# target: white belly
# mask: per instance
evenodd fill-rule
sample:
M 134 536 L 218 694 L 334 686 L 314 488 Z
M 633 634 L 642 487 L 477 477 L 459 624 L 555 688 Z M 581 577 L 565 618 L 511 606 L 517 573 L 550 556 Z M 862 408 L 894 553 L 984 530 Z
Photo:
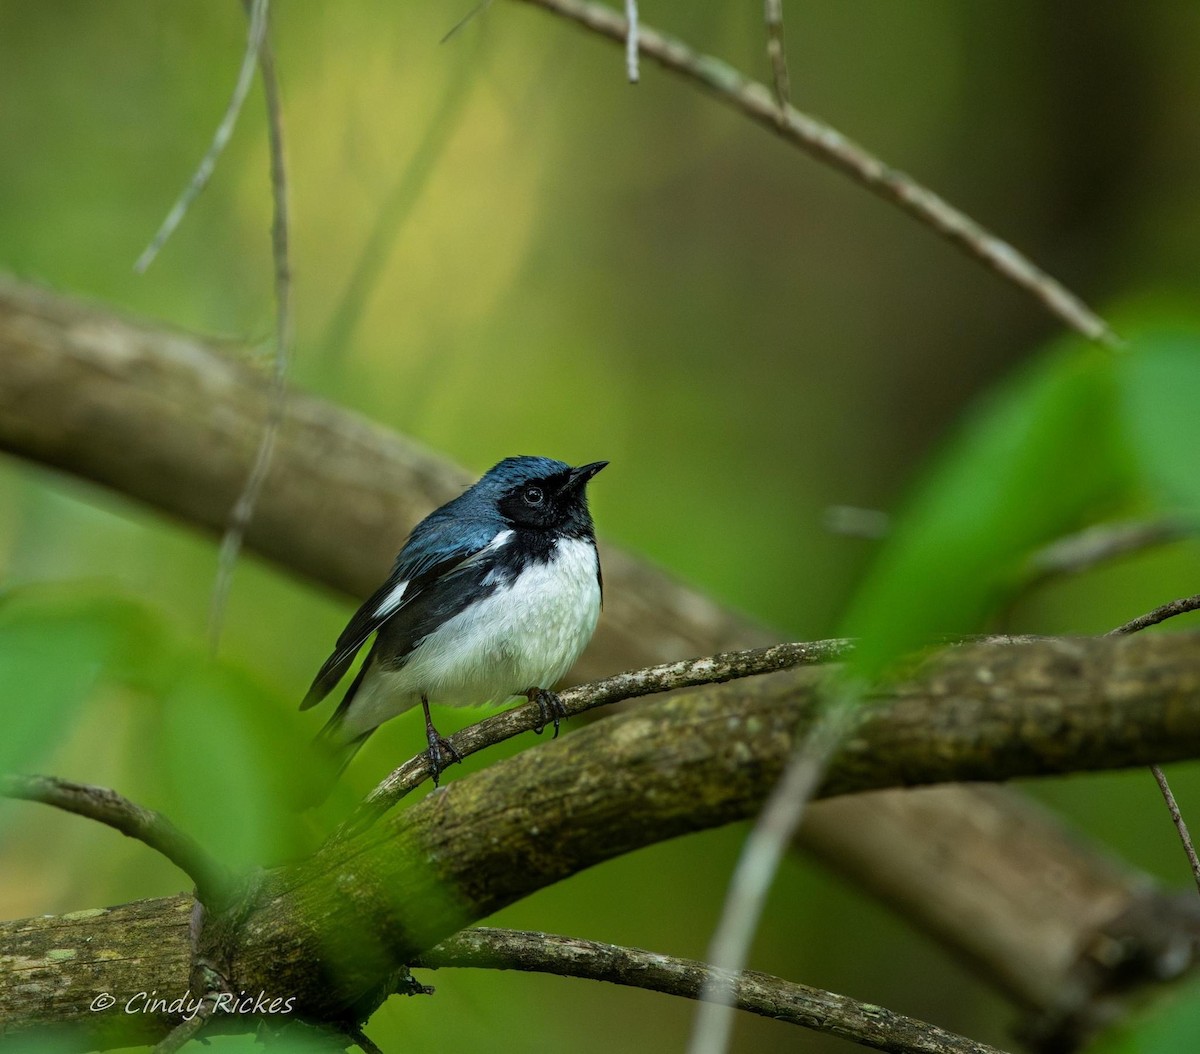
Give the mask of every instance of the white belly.
M 577 660 L 594 632 L 600 609 L 597 556 L 591 543 L 576 539 L 561 539 L 550 561 L 526 568 L 508 589 L 504 587 L 447 621 L 422 641 L 402 669 L 389 671 L 374 668 L 365 676 L 342 725 L 347 738 L 357 736 L 419 703 L 422 693 L 433 703 L 453 705 L 497 705 L 532 687 L 551 688 Z

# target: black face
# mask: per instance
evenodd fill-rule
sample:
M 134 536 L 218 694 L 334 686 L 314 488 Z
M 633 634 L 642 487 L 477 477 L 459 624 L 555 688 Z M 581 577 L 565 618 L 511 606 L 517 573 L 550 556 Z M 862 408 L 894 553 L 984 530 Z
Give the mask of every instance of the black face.
M 513 485 L 499 501 L 499 510 L 506 520 L 515 527 L 544 530 L 573 537 L 589 537 L 594 533 L 586 499 L 586 483 L 608 463 L 599 462 L 528 479 Z

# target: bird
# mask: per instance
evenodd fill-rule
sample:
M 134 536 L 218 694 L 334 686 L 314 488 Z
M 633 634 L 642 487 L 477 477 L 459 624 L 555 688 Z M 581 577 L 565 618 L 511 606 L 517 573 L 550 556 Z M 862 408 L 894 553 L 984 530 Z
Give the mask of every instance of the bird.
M 379 724 L 421 703 L 424 713 L 428 760 L 435 787 L 444 769 L 462 757 L 433 726 L 429 704 L 494 705 L 522 695 L 541 709 L 543 727 L 552 720 L 556 737 L 565 711 L 553 688 L 580 656 L 595 631 L 603 600 L 603 580 L 586 490 L 588 482 L 609 463 L 601 460 L 577 467 L 543 456 L 516 456 L 501 460 L 462 494 L 433 511 L 415 527 L 401 549 L 388 578 L 355 612 L 315 677 L 299 709 L 307 710 L 326 698 L 348 672 L 372 633 L 375 640 L 340 703 L 316 739 L 332 754 L 335 780 Z

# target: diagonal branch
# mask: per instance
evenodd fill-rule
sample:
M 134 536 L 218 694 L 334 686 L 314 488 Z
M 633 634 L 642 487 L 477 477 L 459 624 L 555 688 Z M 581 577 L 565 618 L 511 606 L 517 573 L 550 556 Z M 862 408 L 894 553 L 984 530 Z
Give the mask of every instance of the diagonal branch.
M 219 533 L 251 465 L 270 389 L 260 372 L 239 360 L 240 349 L 0 276 L 0 449 L 113 490 L 191 526 Z M 1015 791 L 997 789 L 988 799 L 989 824 L 979 827 L 980 792 L 948 786 L 937 791 L 848 797 L 820 808 L 837 822 L 810 823 L 800 836 L 806 850 L 868 888 L 977 963 L 987 979 L 1032 1007 L 1050 1006 L 1074 979 L 1075 960 L 1130 903 L 1129 889 L 1141 882 L 1145 899 L 1169 915 L 1176 909 L 1146 875 L 1129 875 L 1092 841 L 1029 825 L 1029 804 Z M 292 389 L 273 464 L 245 540 L 248 547 L 292 573 L 361 598 L 369 594 L 389 567 L 403 535 L 434 507 L 455 496 L 470 478 L 462 469 L 413 441 L 322 400 Z M 773 634 L 659 570 L 611 546 L 602 546 L 608 596 L 605 616 L 575 676 L 581 680 L 676 659 L 772 643 Z M 1089 966 L 1079 1002 L 1085 1005 L 1118 971 L 1107 961 Z M 1138 921 L 1121 947 L 1158 940 Z M 1045 853 L 1054 867 L 1031 873 L 1020 861 Z M 848 833 L 865 830 L 880 851 L 866 854 Z M 965 830 L 980 852 L 960 861 Z M 974 908 L 985 898 L 995 909 L 981 925 Z M 1143 983 L 1154 983 L 1155 970 L 1144 970 Z
M 1158 624 L 1171 618 L 1200 609 L 1200 593 L 1166 603 L 1110 631 L 1109 635 L 1129 635 Z
M 786 55 L 784 32 L 782 0 L 764 0 L 764 18 L 767 35 L 767 53 L 771 68 L 776 101 L 783 112 L 790 103 L 790 80 Z
M 352 839 L 324 847 L 310 858 L 262 874 L 240 902 L 236 928 L 204 926 L 195 955 L 218 955 L 230 967 L 229 984 L 239 989 L 289 993 L 298 1014 L 316 1021 L 362 1020 L 385 995 L 396 968 L 480 919 L 584 868 L 669 838 L 749 817 L 758 811 L 814 713 L 815 690 L 825 671 L 810 667 L 659 697 L 457 780 Z M 939 781 L 1000 779 L 1139 764 L 1200 755 L 1200 634 L 1183 633 L 1071 640 L 1041 640 L 956 647 L 929 659 L 862 713 L 862 721 L 832 760 L 821 795 Z M 188 955 L 181 955 L 191 897 L 144 904 L 140 912 L 171 927 L 173 935 L 131 966 L 127 956 L 101 956 L 119 908 L 45 927 L 39 919 L 0 924 L 0 1018 L 14 1035 L 60 1018 L 85 1029 L 103 1029 L 107 1019 L 86 1009 L 97 991 L 187 988 Z M 1197 926 L 1174 908 L 1165 918 L 1173 975 L 1187 969 L 1197 945 Z M 31 1000 L 19 983 L 27 962 L 35 961 L 49 996 Z M 1062 988 L 1031 991 L 1029 1003 L 1049 1007 Z M 1059 978 L 1080 946 L 1068 939 L 1067 961 L 1047 973 Z M 75 953 L 68 970 L 54 965 L 66 948 Z M 1065 938 L 1075 933 L 1075 919 L 1063 919 Z M 164 1022 L 146 1020 L 128 1025 L 161 1028 Z
M 539 972 L 603 981 L 699 1000 L 712 969 L 700 962 L 637 949 L 544 933 L 480 927 L 462 931 L 419 956 L 412 966 L 425 968 L 472 967 Z M 735 1007 L 749 1012 L 843 1038 L 864 1046 L 897 1054 L 999 1054 L 996 1049 L 914 1019 L 834 993 L 748 970 L 735 981 Z
M 214 134 L 212 142 L 187 185 L 181 193 L 149 244 L 139 257 L 134 266 L 135 271 L 140 274 L 145 272 L 183 219 L 192 203 L 207 185 L 217 162 L 231 137 L 252 81 L 256 59 L 266 31 L 268 0 L 253 0 L 244 53 L 235 86 L 225 112 Z
M 284 141 L 282 106 L 273 52 L 268 34 L 263 30 L 257 52 L 266 106 L 273 210 L 272 233 L 275 309 L 275 344 L 269 403 L 252 465 L 236 501 L 230 511 L 221 542 L 209 616 L 210 649 L 216 653 L 225 605 L 235 566 L 272 460 L 279 431 L 285 417 L 287 396 L 287 377 L 291 358 L 292 328 L 288 188 Z M 260 17 L 265 19 L 265 0 L 243 0 L 252 25 Z
M 210 907 L 221 906 L 232 886 L 230 874 L 193 839 L 160 813 L 136 804 L 113 790 L 52 777 L 31 775 L 2 775 L 0 779 L 0 796 L 43 803 L 107 825 L 159 852 L 189 876 L 195 884 L 198 900 Z
M 259 895 L 272 911 L 254 918 L 238 956 L 242 987 L 275 986 L 325 1005 L 371 989 L 385 963 L 405 962 L 453 933 L 577 871 L 660 841 L 755 815 L 811 722 L 825 669 L 802 668 L 647 700 L 639 705 L 456 780 L 405 810 L 398 810 L 361 835 L 328 845 L 294 871 L 267 875 Z M 860 713 L 860 723 L 836 752 L 820 789 L 820 796 L 946 781 L 994 780 L 1135 765 L 1200 756 L 1200 635 L 1160 634 L 1129 638 L 1054 639 L 954 647 L 931 658 Z M 331 954 L 338 960 L 340 990 L 315 984 L 305 971 L 314 956 Z M 309 919 L 298 943 L 294 919 Z
M 851 642 L 836 639 L 816 642 L 785 644 L 676 662 L 621 674 L 607 679 L 566 690 L 559 697 L 568 718 L 602 706 L 686 687 L 723 683 L 760 674 L 833 661 L 847 653 Z M 423 753 L 408 760 L 376 786 L 336 836 L 339 840 L 366 828 L 412 790 L 431 776 L 427 756 Z M 544 722 L 540 709 L 531 702 L 486 719 L 449 737 L 455 752 L 463 758 L 528 731 L 540 731 Z
M 1090 339 L 1112 348 L 1121 343 L 1105 322 L 1068 289 L 1003 240 L 903 172 L 894 169 L 833 128 L 791 106 L 781 109 L 772 91 L 713 56 L 694 51 L 687 44 L 642 23 L 639 33 L 640 51 L 666 69 L 706 89 L 722 101 L 824 163 L 845 174 L 926 225 L 1010 283 L 1033 296 L 1061 322 Z M 611 41 L 626 43 L 626 21 L 616 10 L 589 0 L 523 0 L 579 25 Z
M 1188 828 L 1165 773 L 1158 763 L 1154 763 L 1150 767 L 1182 844 L 1198 890 L 1200 890 L 1200 861 Z M 1109 635 L 1129 635 L 1182 614 L 1200 610 L 1200 594 L 1169 602 L 1110 631 Z

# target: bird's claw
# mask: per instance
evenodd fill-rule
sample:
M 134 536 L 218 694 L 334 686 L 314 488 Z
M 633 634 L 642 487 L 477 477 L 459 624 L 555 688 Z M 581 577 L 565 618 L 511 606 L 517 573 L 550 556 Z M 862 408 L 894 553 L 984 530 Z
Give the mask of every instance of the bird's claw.
M 428 744 L 427 757 L 434 786 L 438 787 L 440 774 L 452 764 L 456 762 L 461 763 L 463 759 L 461 755 L 449 740 L 431 729 L 427 737 Z
M 547 723 L 553 723 L 554 733 L 552 739 L 556 739 L 560 731 L 560 722 L 569 715 L 560 697 L 555 692 L 539 688 L 532 688 L 525 693 L 528 700 L 538 706 L 541 717 L 540 723 L 534 730 L 539 736 L 544 730 Z

